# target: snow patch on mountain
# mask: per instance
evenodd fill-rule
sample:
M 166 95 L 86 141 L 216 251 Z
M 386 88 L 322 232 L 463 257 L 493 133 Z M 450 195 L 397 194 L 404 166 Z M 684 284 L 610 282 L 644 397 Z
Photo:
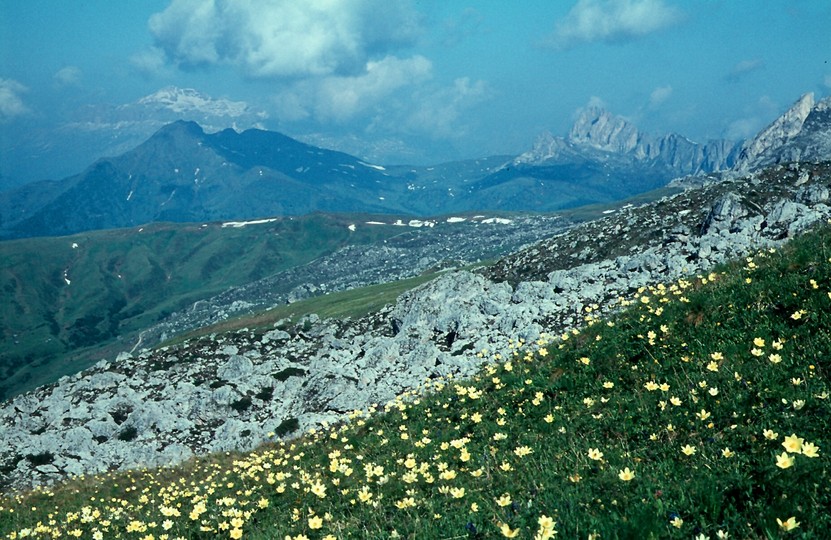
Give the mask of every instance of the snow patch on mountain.
M 164 108 L 179 114 L 196 113 L 218 116 L 237 117 L 252 114 L 250 106 L 245 101 L 233 101 L 225 99 L 214 99 L 191 88 L 178 88 L 174 86 L 168 86 L 138 100 L 136 104 L 144 106 Z M 263 119 L 267 118 L 267 114 L 263 112 L 253 113 Z

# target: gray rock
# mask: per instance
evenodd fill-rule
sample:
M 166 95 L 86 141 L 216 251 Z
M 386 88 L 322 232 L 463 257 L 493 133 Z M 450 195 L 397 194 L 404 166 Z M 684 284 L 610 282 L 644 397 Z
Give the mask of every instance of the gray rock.
M 229 381 L 235 381 L 249 376 L 253 371 L 253 362 L 248 357 L 234 354 L 224 365 L 217 370 L 217 376 L 222 379 Z

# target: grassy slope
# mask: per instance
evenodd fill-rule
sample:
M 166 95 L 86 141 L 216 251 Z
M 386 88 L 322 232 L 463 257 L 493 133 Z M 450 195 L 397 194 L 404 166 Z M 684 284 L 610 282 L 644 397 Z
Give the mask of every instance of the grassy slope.
M 0 242 L 0 295 L 0 380 L 9 394 L 53 381 L 61 375 L 78 371 L 96 359 L 95 351 L 103 344 L 112 343 L 115 336 L 127 336 L 150 325 L 170 312 L 180 309 L 197 300 L 307 262 L 347 244 L 369 243 L 401 232 L 395 227 L 358 227 L 354 233 L 346 228 L 360 216 L 313 215 L 239 228 L 223 227 L 217 223 L 207 225 L 153 224 L 140 229 L 124 229 L 87 233 L 68 237 L 31 239 Z M 85 360 L 74 360 L 81 351 Z
M 730 538 L 825 538 L 831 524 L 831 474 L 827 454 L 831 446 L 831 403 L 828 380 L 831 360 L 831 233 L 826 231 L 797 239 L 780 254 L 764 252 L 704 276 L 643 290 L 626 311 L 609 321 L 597 321 L 588 312 L 586 328 L 545 343 L 517 344 L 514 358 L 494 358 L 480 376 L 468 381 L 437 381 L 377 411 L 355 414 L 352 422 L 285 443 L 274 443 L 249 454 L 208 456 L 174 469 L 130 472 L 74 481 L 64 486 L 0 500 L 0 536 L 55 520 L 42 528 L 94 539 L 97 530 L 106 538 L 310 538 L 550 538 L 556 528 L 562 538 L 705 538 L 729 532 Z
M 329 293 L 321 296 L 306 299 L 250 315 L 245 315 L 204 327 L 171 339 L 159 346 L 168 346 L 188 340 L 220 333 L 238 331 L 243 329 L 256 330 L 264 330 L 274 328 L 275 324 L 286 319 L 293 324 L 303 317 L 314 314 L 323 319 L 353 319 L 377 312 L 386 306 L 394 303 L 401 294 L 437 277 L 439 271 L 429 271 L 416 277 L 353 289 Z M 487 265 L 489 262 L 482 262 L 462 268 L 468 270 Z

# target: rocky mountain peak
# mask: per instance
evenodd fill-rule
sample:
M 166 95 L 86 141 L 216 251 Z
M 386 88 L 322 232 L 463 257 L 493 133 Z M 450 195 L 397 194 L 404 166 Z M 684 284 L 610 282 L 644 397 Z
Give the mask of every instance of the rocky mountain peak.
M 736 142 L 721 140 L 699 144 L 683 136 L 673 133 L 655 136 L 642 132 L 629 120 L 597 106 L 589 106 L 580 110 L 566 138 L 555 137 L 548 132 L 539 135 L 531 150 L 524 153 L 514 160 L 514 165 L 549 165 L 556 161 L 578 161 L 597 158 L 599 152 L 607 156 L 619 156 L 631 161 L 634 166 L 657 165 L 666 169 L 666 174 L 678 176 L 711 172 L 731 168 L 738 153 Z
M 167 86 L 136 101 L 138 105 L 152 108 L 165 109 L 178 114 L 192 114 L 196 113 L 204 115 L 233 118 L 252 115 L 253 112 L 247 103 L 242 101 L 232 101 L 225 99 L 215 99 L 190 88 L 180 88 L 173 86 Z M 265 113 L 259 113 L 258 116 L 265 117 Z
M 815 109 L 814 93 L 806 93 L 801 97 L 783 114 L 744 145 L 735 168 L 741 171 L 746 171 L 760 166 L 781 160 L 778 151 L 784 147 L 794 138 L 801 133 L 803 127 L 808 117 Z M 827 108 L 827 99 L 820 101 L 824 104 L 821 112 Z M 788 157 L 793 160 L 793 155 Z
M 622 117 L 614 115 L 602 108 L 594 106 L 590 106 L 581 110 L 567 137 L 568 141 L 577 144 L 584 144 L 601 150 L 622 153 L 628 153 L 638 147 L 643 137 L 634 125 Z
M 563 138 L 554 136 L 548 131 L 543 131 L 535 140 L 531 149 L 523 153 L 514 159 L 514 164 L 536 164 L 560 156 L 567 145 Z

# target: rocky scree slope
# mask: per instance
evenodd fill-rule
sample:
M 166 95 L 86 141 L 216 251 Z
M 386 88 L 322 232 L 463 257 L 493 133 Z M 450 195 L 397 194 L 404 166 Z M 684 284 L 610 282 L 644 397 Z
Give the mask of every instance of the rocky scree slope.
M 0 481 L 6 489 L 48 484 L 66 476 L 126 468 L 172 464 L 205 452 L 251 448 L 271 436 L 288 436 L 325 422 L 339 421 L 347 412 L 384 402 L 430 378 L 451 375 L 461 377 L 475 373 L 483 361 L 481 350 L 508 353 L 509 339 L 535 340 L 546 330 L 557 334 L 584 323 L 586 318 L 618 308 L 620 300 L 643 286 L 705 271 L 717 263 L 765 247 L 776 246 L 813 225 L 831 219 L 831 163 L 783 166 L 684 192 L 638 208 L 630 206 L 535 245 L 479 273 L 451 272 L 399 297 L 397 304 L 358 320 L 320 320 L 312 315 L 294 326 L 281 322 L 264 334 L 245 330 L 103 361 L 86 371 L 6 402 L 0 410 Z
M 178 334 L 270 307 L 328 293 L 414 277 L 429 271 L 445 270 L 498 258 L 560 232 L 573 225 L 569 220 L 557 215 L 511 215 L 510 218 L 479 216 L 446 218 L 443 222 L 411 220 L 402 233 L 377 244 L 348 246 L 305 265 L 280 272 L 245 285 L 231 288 L 216 296 L 196 302 L 187 309 L 174 313 L 141 333 L 139 339 L 131 345 L 133 351 L 154 346 Z M 356 227 L 372 227 L 378 225 L 357 223 Z

